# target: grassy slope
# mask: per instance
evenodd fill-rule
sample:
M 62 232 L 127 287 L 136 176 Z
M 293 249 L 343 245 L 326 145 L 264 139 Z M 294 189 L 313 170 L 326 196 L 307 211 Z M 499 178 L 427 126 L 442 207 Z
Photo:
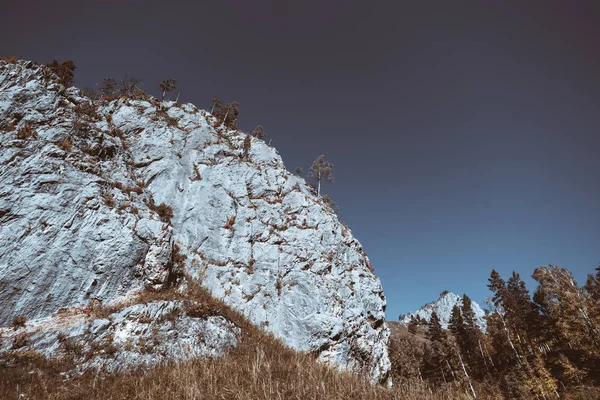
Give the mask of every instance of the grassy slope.
M 212 297 L 198 285 L 191 285 L 186 295 L 173 291 L 143 295 L 139 301 L 180 298 L 192 299 L 205 303 L 204 315 L 223 315 L 241 328 L 243 333 L 238 347 L 222 358 L 211 360 L 198 360 L 162 365 L 151 369 L 117 373 L 90 372 L 80 377 L 66 379 L 59 373 L 70 368 L 70 360 L 47 360 L 33 353 L 23 352 L 6 352 L 0 356 L 0 399 L 142 399 L 146 400 L 179 399 L 340 399 L 404 399 L 408 400 L 461 398 L 443 390 L 433 393 L 417 380 L 402 383 L 391 389 L 371 384 L 362 376 L 341 372 L 316 362 L 314 356 L 292 350 L 271 335 L 252 325 L 242 316 Z

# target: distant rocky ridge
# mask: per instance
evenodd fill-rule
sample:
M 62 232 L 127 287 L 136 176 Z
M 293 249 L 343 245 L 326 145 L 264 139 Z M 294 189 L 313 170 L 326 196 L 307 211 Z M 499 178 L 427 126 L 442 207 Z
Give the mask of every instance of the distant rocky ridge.
M 450 292 L 443 292 L 438 299 L 425 305 L 415 312 L 410 312 L 401 319 L 402 322 L 408 323 L 412 317 L 420 317 L 429 322 L 433 311 L 437 312 L 441 324 L 444 329 L 447 329 L 452 314 L 452 310 L 455 305 L 462 307 L 462 297 Z M 472 309 L 475 315 L 476 324 L 483 331 L 487 330 L 486 329 L 485 311 L 474 301 L 472 301 Z
M 108 331 L 114 359 L 90 360 L 89 366 L 124 366 L 170 359 L 221 354 L 228 346 L 234 346 L 240 331 L 219 316 L 198 317 L 176 300 L 126 306 L 104 318 L 93 318 L 74 311 L 95 302 L 104 306 L 130 302 L 141 292 L 163 290 L 176 282 L 185 291 L 187 278 L 200 280 L 212 294 L 297 350 L 315 352 L 323 362 L 369 374 L 374 381 L 386 381 L 390 367 L 387 349 L 389 330 L 384 322 L 386 301 L 379 279 L 371 272 L 369 261 L 360 244 L 325 202 L 311 191 L 303 179 L 288 172 L 276 150 L 257 138 L 251 138 L 249 149 L 244 149 L 245 133 L 225 128 L 209 113 L 189 104 L 143 99 L 119 98 L 91 101 L 76 88 L 63 86 L 47 67 L 26 61 L 0 62 L 0 300 L 0 326 L 8 327 L 16 317 L 27 317 L 26 327 L 0 329 L 0 349 L 32 348 L 52 354 L 65 339 L 84 345 L 103 341 Z M 140 349 L 148 335 L 172 343 L 168 348 Z

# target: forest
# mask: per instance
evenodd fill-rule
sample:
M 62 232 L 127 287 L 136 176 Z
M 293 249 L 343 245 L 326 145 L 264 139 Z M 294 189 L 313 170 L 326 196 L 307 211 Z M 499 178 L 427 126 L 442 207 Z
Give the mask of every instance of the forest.
M 600 267 L 596 268 L 596 275 L 589 274 L 584 285 L 578 285 L 569 270 L 552 265 L 538 267 L 531 276 L 538 284 L 532 295 L 519 274 L 514 271 L 506 281 L 493 269 L 487 283 L 493 297 L 489 298 L 486 333 L 482 332 L 475 323 L 475 316 L 471 308 L 471 299 L 465 294 L 462 307 L 455 306 L 447 330 L 442 329 L 438 315 L 434 312 L 429 323 L 420 318 L 411 318 L 406 331 L 392 323 L 393 334 L 390 348 L 395 382 L 419 380 L 434 387 L 447 386 L 456 388 L 472 398 L 541 399 L 567 398 L 576 399 L 598 399 L 600 394 L 597 388 L 600 383 Z

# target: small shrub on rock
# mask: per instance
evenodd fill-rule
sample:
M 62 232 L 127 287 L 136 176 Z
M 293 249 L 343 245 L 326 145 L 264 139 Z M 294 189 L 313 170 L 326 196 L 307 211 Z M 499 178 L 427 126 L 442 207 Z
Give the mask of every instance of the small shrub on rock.
M 148 207 L 156 213 L 157 213 L 161 220 L 161 221 L 166 222 L 170 222 L 171 218 L 174 216 L 172 207 L 168 205 L 163 202 L 158 205 L 155 204 L 153 199 L 152 198 L 148 204 Z
M 113 208 L 114 207 L 116 203 L 113 197 L 110 193 L 104 193 L 100 195 L 103 198 L 105 205 L 111 208 Z
M 54 74 L 58 77 L 60 82 L 63 86 L 68 87 L 73 85 L 74 75 L 74 70 L 77 68 L 74 62 L 70 60 L 60 63 L 55 60 L 50 63 L 46 64 Z
M 25 123 L 23 127 L 20 128 L 17 132 L 16 138 L 22 140 L 24 140 L 28 138 L 37 138 L 38 136 L 37 132 L 33 129 L 32 129 L 28 123 Z
M 172 257 L 173 265 L 176 266 L 179 271 L 183 271 L 185 267 L 185 262 L 188 256 L 182 253 L 180 247 L 176 244 L 173 245 Z
M 13 329 L 25 328 L 27 319 L 25 315 L 21 315 L 16 317 L 15 317 L 12 324 Z
M 12 344 L 12 348 L 14 349 L 18 349 L 24 347 L 28 345 L 30 341 L 30 337 L 28 332 L 24 332 L 17 334 L 13 339 Z
M 15 56 L 5 57 L 1 57 L 0 55 L 0 61 L 4 61 L 8 63 L 16 64 L 17 62 L 17 58 Z
M 79 117 L 84 119 L 88 119 L 94 121 L 98 121 L 99 117 L 95 106 L 90 102 L 85 101 L 78 104 L 75 108 L 75 114 Z
M 249 134 L 259 139 L 263 139 L 265 137 L 265 133 L 263 128 L 262 125 L 259 125 L 255 127 L 255 129 Z
M 65 139 L 59 147 L 61 149 L 66 152 L 71 152 L 73 147 L 71 142 L 69 139 Z
M 213 115 L 217 120 L 218 125 L 223 125 L 227 128 L 231 130 L 237 130 L 237 122 L 239 115 L 239 105 L 236 101 L 222 105 L 219 100 L 213 107 L 214 110 Z

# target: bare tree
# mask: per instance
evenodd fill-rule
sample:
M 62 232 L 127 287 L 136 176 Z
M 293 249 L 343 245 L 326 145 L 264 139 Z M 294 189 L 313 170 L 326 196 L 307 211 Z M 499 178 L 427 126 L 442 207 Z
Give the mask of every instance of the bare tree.
M 163 101 L 166 94 L 175 90 L 176 90 L 177 85 L 177 81 L 174 79 L 170 78 L 160 82 L 159 87 L 162 91 L 161 99 L 161 103 Z
M 214 101 L 219 99 L 213 99 L 213 110 L 212 115 L 216 118 L 219 125 L 223 125 L 227 128 L 233 130 L 237 130 L 237 122 L 239 114 L 239 104 L 235 101 L 223 105 L 218 101 Z
M 145 94 L 142 88 L 142 80 L 130 77 L 129 78 L 126 74 L 123 79 L 121 79 L 118 85 L 118 95 L 127 97 L 135 99 L 145 96 Z
M 102 96 L 109 97 L 113 97 L 117 96 L 118 88 L 117 81 L 113 78 L 104 78 L 101 86 L 100 89 Z
M 259 125 L 255 127 L 255 128 L 251 133 L 251 135 L 259 139 L 263 139 L 265 137 L 265 133 L 263 128 L 262 125 Z
M 213 114 L 216 107 L 217 110 L 223 107 L 223 104 L 221 100 L 217 97 L 212 99 L 211 110 L 211 114 Z
M 113 78 L 104 78 L 101 86 L 100 87 L 100 94 L 107 99 L 113 99 L 121 96 L 133 99 L 140 99 L 146 97 L 146 95 L 142 88 L 143 84 L 141 80 L 129 77 L 126 75 L 121 79 L 117 80 Z
M 334 178 L 331 171 L 333 165 L 325 160 L 324 155 L 321 155 L 314 161 L 307 176 L 309 178 L 315 179 L 317 183 L 317 195 L 321 195 L 320 194 L 321 181 L 324 179 L 328 182 L 333 182 Z

